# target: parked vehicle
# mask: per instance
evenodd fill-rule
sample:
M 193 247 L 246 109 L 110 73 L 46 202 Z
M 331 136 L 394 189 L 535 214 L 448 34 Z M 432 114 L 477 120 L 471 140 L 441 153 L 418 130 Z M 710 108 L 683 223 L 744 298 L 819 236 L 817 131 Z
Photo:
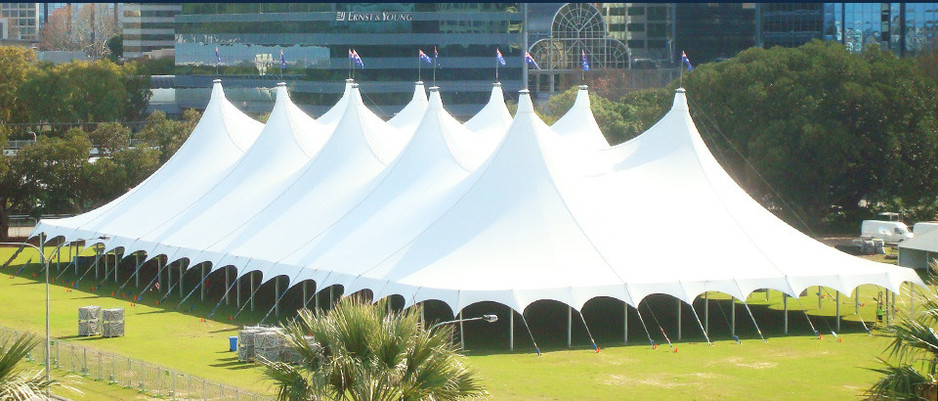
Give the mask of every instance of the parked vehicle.
M 888 243 L 896 243 L 913 238 L 913 234 L 904 223 L 893 221 L 871 220 L 863 220 L 861 227 L 861 238 L 876 238 L 881 239 Z

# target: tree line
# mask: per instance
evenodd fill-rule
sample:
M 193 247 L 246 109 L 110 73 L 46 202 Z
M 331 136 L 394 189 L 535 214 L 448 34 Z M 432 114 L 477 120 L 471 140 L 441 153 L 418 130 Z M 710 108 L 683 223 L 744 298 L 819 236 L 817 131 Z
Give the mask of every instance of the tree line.
M 170 119 L 162 112 L 155 112 L 146 117 L 143 127 L 132 136 L 127 123 L 143 119 L 149 100 L 149 73 L 135 63 L 115 64 L 107 60 L 75 62 L 59 65 L 38 62 L 33 50 L 14 47 L 0 47 L 0 143 L 5 149 L 9 139 L 36 139 L 12 154 L 0 156 L 0 238 L 6 238 L 11 214 L 26 214 L 36 217 L 46 214 L 69 214 L 80 213 L 100 206 L 128 191 L 150 175 L 182 145 L 200 118 L 200 112 L 187 109 L 179 121 Z M 95 122 L 70 128 L 55 123 Z M 97 149 L 97 156 L 89 159 L 92 149 Z
M 726 61 L 700 65 L 683 77 L 692 117 L 712 153 L 733 178 L 756 200 L 798 229 L 816 233 L 859 231 L 859 221 L 882 211 L 902 211 L 910 222 L 935 219 L 938 203 L 938 52 L 932 51 L 915 58 L 901 58 L 872 46 L 860 54 L 850 53 L 839 43 L 814 41 L 797 48 L 751 48 Z M 591 83 L 591 105 L 597 122 L 612 145 L 632 139 L 655 123 L 670 107 L 678 81 L 664 88 L 622 93 L 600 81 Z M 541 114 L 549 122 L 556 120 L 573 104 L 576 88 L 549 99 Z

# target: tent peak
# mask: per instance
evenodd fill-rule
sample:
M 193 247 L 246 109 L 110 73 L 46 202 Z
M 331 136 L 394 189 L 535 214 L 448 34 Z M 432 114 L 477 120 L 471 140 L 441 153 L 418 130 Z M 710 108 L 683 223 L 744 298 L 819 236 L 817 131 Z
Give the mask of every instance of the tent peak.
M 502 85 L 502 83 L 500 82 L 495 82 L 491 85 L 494 87 L 501 87 Z
M 416 81 L 415 80 L 415 85 L 420 85 L 420 86 L 424 85 L 424 81 L 420 80 Z
M 355 82 L 355 80 L 351 78 L 347 78 L 344 82 L 351 83 Z
M 430 91 L 430 95 L 429 100 L 428 109 L 432 109 L 436 110 L 442 108 L 442 103 L 441 96 L 439 91 L 439 87 L 434 86 L 429 89 Z
M 687 92 L 682 88 L 678 88 L 675 92 L 675 96 L 672 107 L 672 110 L 678 110 L 689 111 L 688 107 L 685 93 Z
M 286 85 L 286 83 L 284 82 L 278 82 L 277 85 L 277 87 L 285 87 Z
M 217 78 L 215 79 L 213 79 L 213 84 L 219 84 L 223 81 L 221 79 Z
M 517 113 L 527 112 L 529 113 L 534 111 L 532 102 L 530 96 L 530 92 L 526 89 L 522 89 L 519 93 L 519 99 L 518 104 Z
M 588 85 L 579 85 L 579 89 L 580 91 L 584 91 L 588 90 Z

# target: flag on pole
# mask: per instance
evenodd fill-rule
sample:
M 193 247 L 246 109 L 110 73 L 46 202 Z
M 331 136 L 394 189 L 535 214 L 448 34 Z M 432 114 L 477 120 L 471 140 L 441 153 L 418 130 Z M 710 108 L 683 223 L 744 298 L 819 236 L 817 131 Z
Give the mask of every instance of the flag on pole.
M 501 65 L 506 65 L 506 62 L 501 52 L 500 53 L 500 49 L 497 48 L 496 50 L 496 54 L 497 60 Z
M 688 71 L 692 71 L 694 69 L 693 68 L 689 60 L 684 51 L 682 51 L 682 63 L 687 67 Z
M 282 48 L 280 51 L 281 64 L 281 68 L 285 68 L 286 66 L 284 53 Z
M 221 61 L 219 53 L 219 50 L 217 46 L 215 48 L 215 53 L 217 62 L 220 63 Z
M 584 71 L 589 71 L 589 65 L 587 61 L 587 57 L 584 49 L 582 52 L 582 57 L 581 59 L 582 63 L 582 67 Z
M 438 53 L 437 48 L 438 47 L 434 46 L 434 59 L 438 61 L 439 54 Z
M 423 49 L 418 49 L 419 51 L 418 55 L 420 60 L 425 61 L 429 63 L 432 63 L 432 61 L 427 54 L 426 54 L 421 50 Z
M 536 69 L 540 70 L 540 68 L 529 52 L 525 52 L 525 58 L 526 62 L 534 66 Z
M 349 55 L 349 56 L 360 68 L 364 69 L 364 66 L 363 61 L 355 49 L 351 49 Z

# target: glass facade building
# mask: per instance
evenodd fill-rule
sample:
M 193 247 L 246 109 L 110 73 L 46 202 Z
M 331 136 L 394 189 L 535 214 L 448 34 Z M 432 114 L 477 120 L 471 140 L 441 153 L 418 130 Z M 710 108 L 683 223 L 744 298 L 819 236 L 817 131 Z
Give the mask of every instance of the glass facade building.
M 522 87 L 521 29 L 522 17 L 518 3 L 455 4 L 411 3 L 331 4 L 218 3 L 214 4 L 183 4 L 181 13 L 175 18 L 175 48 L 176 96 L 180 107 L 204 107 L 208 99 L 213 78 L 222 77 L 229 100 L 247 112 L 264 113 L 271 110 L 273 89 L 279 80 L 287 82 L 293 101 L 312 115 L 318 116 L 338 100 L 350 71 L 360 83 L 365 102 L 377 113 L 389 118 L 411 99 L 414 81 L 421 79 L 429 84 L 435 79 L 449 111 L 458 116 L 471 116 L 487 102 L 495 76 L 496 48 L 500 49 L 508 64 L 499 68 L 499 78 L 510 97 Z M 433 58 L 435 47 L 438 53 L 438 68 L 417 58 L 419 48 Z M 365 68 L 350 68 L 349 49 L 355 49 L 364 62 Z
M 791 47 L 799 46 L 813 39 L 841 41 L 850 52 L 861 52 L 866 46 L 877 45 L 886 50 L 891 50 L 900 56 L 913 56 L 929 46 L 934 46 L 938 31 L 938 3 L 768 3 L 760 5 L 760 36 L 764 47 L 780 46 Z
M 685 51 L 690 60 L 696 64 L 731 58 L 741 51 L 756 45 L 756 3 L 679 3 L 675 5 L 674 44 L 674 54 L 679 55 L 681 51 Z M 680 62 L 680 57 L 676 57 L 675 62 Z
M 170 3 L 127 3 L 124 9 L 123 39 L 124 57 L 129 59 L 142 57 L 156 50 L 173 48 L 175 44 L 174 35 L 174 18 L 181 11 L 182 5 Z

